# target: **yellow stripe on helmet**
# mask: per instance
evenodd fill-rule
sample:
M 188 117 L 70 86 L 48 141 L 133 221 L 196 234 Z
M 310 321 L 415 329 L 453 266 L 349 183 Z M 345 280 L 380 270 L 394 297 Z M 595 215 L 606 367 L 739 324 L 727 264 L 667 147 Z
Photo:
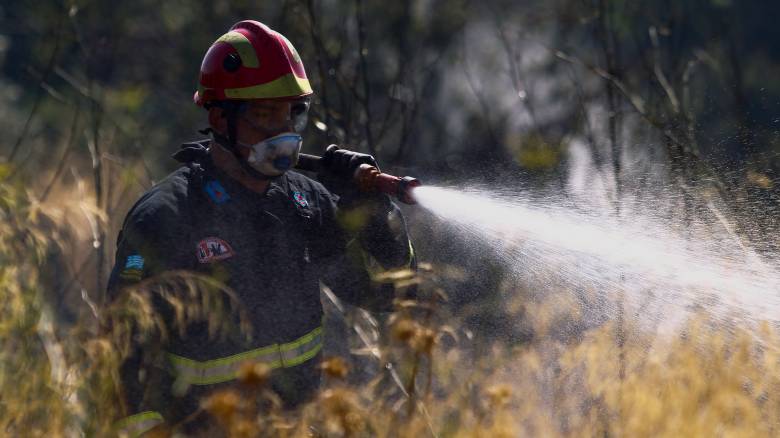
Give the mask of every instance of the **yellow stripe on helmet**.
M 229 99 L 257 99 L 270 98 L 293 97 L 308 95 L 313 92 L 308 79 L 296 77 L 294 73 L 289 73 L 274 80 L 266 83 L 248 87 L 227 89 L 224 90 L 225 97 Z
M 244 35 L 236 31 L 230 31 L 216 40 L 214 44 L 221 42 L 229 43 L 238 53 L 244 66 L 251 68 L 259 68 L 259 61 L 254 48 L 248 38 Z

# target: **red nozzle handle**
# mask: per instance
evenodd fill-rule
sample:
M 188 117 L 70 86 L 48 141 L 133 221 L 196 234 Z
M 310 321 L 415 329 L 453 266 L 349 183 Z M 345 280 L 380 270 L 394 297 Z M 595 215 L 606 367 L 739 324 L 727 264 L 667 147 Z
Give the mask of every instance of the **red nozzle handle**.
M 372 192 L 377 191 L 395 197 L 400 201 L 407 204 L 416 204 L 416 200 L 412 197 L 412 189 L 421 185 L 421 183 L 418 179 L 406 176 L 402 178 L 380 172 L 377 168 L 368 164 L 361 164 L 355 173 L 355 180 L 360 190 L 366 192 Z M 322 158 L 316 155 L 300 154 L 296 168 L 301 170 L 313 172 L 319 172 L 322 166 L 321 162 Z
M 401 178 L 380 172 L 376 167 L 367 164 L 363 164 L 356 170 L 355 179 L 361 191 L 369 192 L 377 191 L 397 198 L 398 200 L 407 204 L 416 204 L 416 201 L 412 195 L 412 189 L 421 185 L 420 181 L 409 176 Z

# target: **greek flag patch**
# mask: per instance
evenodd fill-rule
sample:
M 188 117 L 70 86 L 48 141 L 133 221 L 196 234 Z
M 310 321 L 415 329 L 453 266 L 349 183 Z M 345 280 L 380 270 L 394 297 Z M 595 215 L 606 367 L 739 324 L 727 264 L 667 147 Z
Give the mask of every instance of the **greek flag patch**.
M 144 260 L 142 256 L 135 254 L 128 256 L 126 260 L 125 269 L 135 269 L 142 270 L 144 265 Z
M 143 269 L 145 261 L 143 257 L 137 254 L 132 254 L 127 257 L 124 268 L 119 275 L 122 279 L 134 281 L 140 281 L 142 277 Z

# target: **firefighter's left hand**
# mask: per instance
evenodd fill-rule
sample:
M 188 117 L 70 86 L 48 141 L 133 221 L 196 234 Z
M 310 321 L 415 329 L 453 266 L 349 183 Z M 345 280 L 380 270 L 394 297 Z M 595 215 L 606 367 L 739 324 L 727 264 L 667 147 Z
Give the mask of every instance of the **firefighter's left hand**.
M 376 160 L 370 155 L 339 148 L 335 145 L 329 145 L 322 157 L 321 168 L 317 179 L 330 191 L 339 196 L 339 206 L 348 208 L 363 204 L 372 204 L 389 205 L 390 200 L 388 196 L 380 193 L 365 193 L 360 191 L 354 177 L 356 171 L 361 164 L 368 164 L 378 168 Z
M 379 168 L 373 156 L 340 148 L 334 144 L 330 144 L 327 148 L 321 159 L 322 167 L 324 171 L 323 173 L 327 173 L 333 176 L 344 178 L 345 180 L 352 181 L 356 170 L 362 164 L 367 164 Z

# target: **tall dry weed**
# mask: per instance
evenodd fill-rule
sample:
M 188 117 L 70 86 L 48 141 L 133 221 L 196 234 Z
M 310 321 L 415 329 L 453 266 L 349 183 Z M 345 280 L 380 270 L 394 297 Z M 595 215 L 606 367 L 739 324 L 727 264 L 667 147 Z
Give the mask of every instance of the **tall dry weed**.
M 623 329 L 626 337 L 619 344 L 613 323 L 584 323 L 583 305 L 565 290 L 534 298 L 508 290 L 505 309 L 531 328 L 536 335 L 520 343 L 490 342 L 464 329 L 462 319 L 450 314 L 439 273 L 450 269 L 424 266 L 419 273 L 403 271 L 384 273 L 382 280 L 395 282 L 400 288 L 419 287 L 419 298 L 397 302 L 396 311 L 380 323 L 354 324 L 354 336 L 366 345 L 353 352 L 376 362 L 379 372 L 367 381 L 357 377 L 361 362 L 349 357 L 329 357 L 323 364 L 326 384 L 311 402 L 293 411 L 286 411 L 267 383 L 271 372 L 260 364 L 242 370 L 237 389 L 211 394 L 194 415 L 214 418 L 213 428 L 202 433 L 210 436 L 261 437 L 332 436 L 336 437 L 659 436 L 776 436 L 780 431 L 780 341 L 777 328 L 765 323 L 756 326 L 724 324 L 712 315 L 700 314 L 679 331 L 656 334 L 627 317 Z M 8 436 L 111 436 L 113 421 L 123 414 L 119 366 L 139 340 L 152 352 L 175 332 L 182 334 L 191 321 L 206 321 L 215 338 L 235 330 L 251 333 L 239 303 L 218 282 L 179 271 L 129 289 L 110 303 L 82 313 L 82 320 L 68 327 L 64 337 L 51 301 L 53 253 L 72 254 L 64 235 L 91 235 L 70 229 L 61 211 L 49 210 L 22 187 L 0 179 L 0 430 Z M 165 320 L 155 309 L 160 301 L 171 309 L 173 322 Z M 153 436 L 171 436 L 178 426 L 170 424 L 155 431 Z M 561 327 L 573 328 L 565 337 Z
M 5 436 L 111 436 L 116 419 L 126 414 L 122 401 L 119 367 L 131 352 L 131 346 L 141 342 L 155 352 L 165 342 L 171 329 L 183 333 L 188 323 L 205 320 L 211 334 L 216 337 L 235 330 L 249 334 L 248 320 L 230 291 L 213 279 L 182 272 L 173 272 L 122 291 L 112 302 L 100 307 L 85 293 L 79 320 L 66 323 L 59 319 L 63 284 L 69 280 L 50 273 L 68 271 L 67 258 L 78 258 L 78 247 L 72 246 L 63 236 L 80 234 L 68 227 L 73 223 L 63 219 L 62 201 L 55 207 L 40 202 L 22 186 L 5 179 L 6 168 L 0 168 L 0 320 L 0 429 Z M 165 321 L 157 310 L 160 301 L 173 311 L 174 321 Z M 97 218 L 106 217 L 93 206 Z M 70 272 L 75 278 L 84 273 Z

